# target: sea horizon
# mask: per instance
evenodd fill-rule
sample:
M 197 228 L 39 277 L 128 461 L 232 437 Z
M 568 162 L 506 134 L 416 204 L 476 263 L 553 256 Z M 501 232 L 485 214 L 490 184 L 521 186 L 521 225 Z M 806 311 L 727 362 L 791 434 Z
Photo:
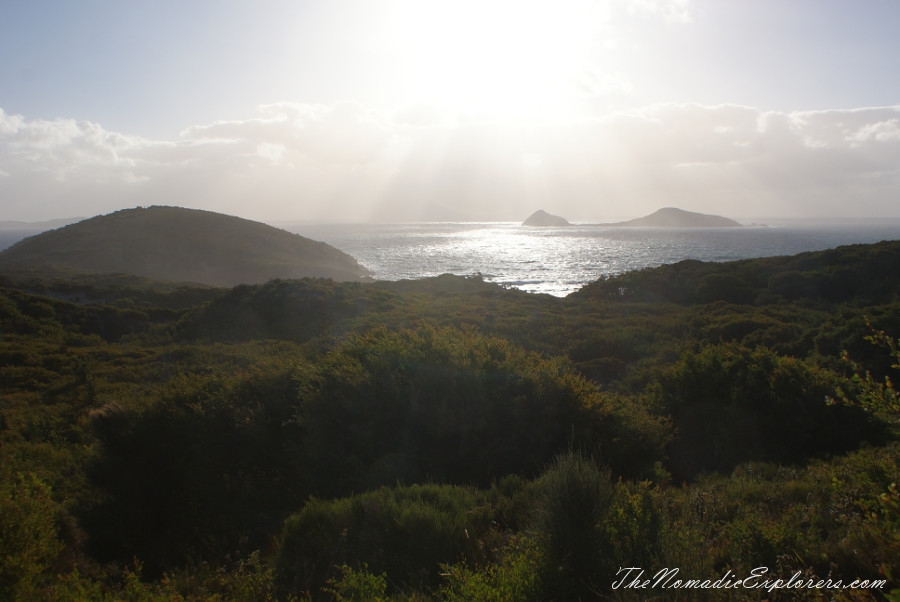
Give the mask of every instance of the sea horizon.
M 849 244 L 865 244 L 900 239 L 900 218 L 818 218 L 761 218 L 756 223 L 724 228 L 665 228 L 612 226 L 605 224 L 572 222 L 566 227 L 533 228 L 514 221 L 454 221 L 380 223 L 317 223 L 280 222 L 269 225 L 326 243 L 354 257 L 377 280 L 412 280 L 442 275 L 479 276 L 488 282 L 529 292 L 565 296 L 598 279 L 688 259 L 719 262 L 819 251 Z M 49 229 L 0 229 L 0 251 L 22 239 Z

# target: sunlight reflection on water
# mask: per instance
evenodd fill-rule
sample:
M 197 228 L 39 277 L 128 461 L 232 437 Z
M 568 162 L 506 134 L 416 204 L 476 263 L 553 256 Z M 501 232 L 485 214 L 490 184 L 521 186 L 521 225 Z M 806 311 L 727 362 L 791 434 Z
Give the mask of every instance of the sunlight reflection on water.
M 900 239 L 900 222 L 895 220 L 879 225 L 857 226 L 697 229 L 614 228 L 578 224 L 567 228 L 532 228 L 513 223 L 430 223 L 386 225 L 300 225 L 287 227 L 290 231 L 328 243 L 350 254 L 382 280 L 416 279 L 449 273 L 460 275 L 482 274 L 486 280 L 532 292 L 564 296 L 603 276 L 690 259 L 721 261 L 777 255 L 792 255 L 803 251 L 820 250 L 846 244 L 875 242 L 888 239 Z

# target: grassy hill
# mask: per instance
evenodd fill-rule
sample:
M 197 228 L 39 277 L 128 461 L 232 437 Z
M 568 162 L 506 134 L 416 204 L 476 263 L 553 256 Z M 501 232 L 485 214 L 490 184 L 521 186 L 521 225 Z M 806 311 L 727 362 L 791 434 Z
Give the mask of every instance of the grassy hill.
M 216 286 L 259 283 L 275 278 L 318 277 L 350 282 L 368 274 L 352 257 L 324 243 L 315 241 L 257 222 L 211 212 L 173 207 L 154 206 L 124 210 L 86 220 L 25 239 L 0 253 L 0 268 L 26 270 L 53 268 L 85 273 L 124 273 L 165 281 L 195 282 Z

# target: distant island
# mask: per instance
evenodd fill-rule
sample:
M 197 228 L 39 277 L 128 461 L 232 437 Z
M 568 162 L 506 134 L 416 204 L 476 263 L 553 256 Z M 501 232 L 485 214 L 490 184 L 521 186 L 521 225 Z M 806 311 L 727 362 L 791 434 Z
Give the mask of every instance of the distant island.
M 147 208 L 135 208 L 95 217 L 29 237 L 0 252 L 0 268 L 31 270 L 51 269 L 85 273 L 122 273 L 164 281 L 189 282 L 228 287 L 244 284 L 262 283 L 275 278 L 326 277 L 338 281 L 355 281 L 370 274 L 354 258 L 323 242 L 314 241 L 262 223 L 212 212 L 175 207 L 154 206 Z
M 741 227 L 744 226 L 736 221 L 725 217 L 692 212 L 672 207 L 660 209 L 649 215 L 622 222 L 594 224 L 605 227 L 640 227 L 663 228 L 708 228 Z M 550 214 L 542 210 L 538 210 L 525 220 L 521 225 L 536 227 L 563 227 L 571 225 L 566 219 L 560 216 Z
M 550 214 L 542 210 L 537 210 L 522 223 L 523 226 L 538 227 L 563 227 L 571 225 L 565 218 L 555 215 Z
M 725 217 L 692 212 L 672 207 L 666 207 L 646 216 L 626 221 L 600 225 L 612 227 L 643 227 L 666 228 L 710 228 L 733 227 L 743 227 L 739 222 Z
M 0 221 L 0 231 L 7 230 L 44 230 L 61 227 L 83 220 L 83 217 L 77 217 L 75 218 L 66 218 L 35 222 L 11 221 Z

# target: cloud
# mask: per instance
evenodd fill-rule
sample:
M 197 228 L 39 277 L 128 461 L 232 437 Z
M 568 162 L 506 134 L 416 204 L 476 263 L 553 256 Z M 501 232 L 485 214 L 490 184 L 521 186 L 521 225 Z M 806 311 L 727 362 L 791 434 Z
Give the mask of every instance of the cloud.
M 388 129 L 377 114 L 356 103 L 342 103 L 332 106 L 306 105 L 291 103 L 278 103 L 258 107 L 263 117 L 241 121 L 217 122 L 209 125 L 189 127 L 182 132 L 182 139 L 189 141 L 225 142 L 269 149 L 273 146 L 280 148 L 279 156 L 286 155 L 305 156 L 317 161 L 333 163 L 364 163 L 374 159 L 389 137 Z
M 862 126 L 847 139 L 855 143 L 864 143 L 872 141 L 879 142 L 896 142 L 900 141 L 900 119 L 896 118 L 891 118 L 884 121 L 880 121 L 875 123 L 868 123 Z
M 267 220 L 351 221 L 456 220 L 518 220 L 538 207 L 582 220 L 641 215 L 668 205 L 738 217 L 773 216 L 897 215 L 896 192 L 900 183 L 900 107 L 798 112 L 767 112 L 741 105 L 663 104 L 564 122 L 484 122 L 423 106 L 390 115 L 357 104 L 313 105 L 279 103 L 262 106 L 248 119 L 200 124 L 185 129 L 176 140 L 152 140 L 110 131 L 95 123 L 70 120 L 33 120 L 0 112 L 0 218 L 30 220 L 101 213 L 133 205 L 178 204 Z
M 664 18 L 671 21 L 686 23 L 692 21 L 691 0 L 628 0 L 627 4 L 629 12 L 634 12 L 645 13 Z
M 25 167 L 63 182 L 70 176 L 83 173 L 88 166 L 97 168 L 92 177 L 104 177 L 116 174 L 127 179 L 134 177 L 131 171 L 136 164 L 128 155 L 143 144 L 141 139 L 107 131 L 96 123 L 67 119 L 26 121 L 22 116 L 5 114 L 0 108 L 0 150 L 4 164 L 19 165 L 18 173 Z

